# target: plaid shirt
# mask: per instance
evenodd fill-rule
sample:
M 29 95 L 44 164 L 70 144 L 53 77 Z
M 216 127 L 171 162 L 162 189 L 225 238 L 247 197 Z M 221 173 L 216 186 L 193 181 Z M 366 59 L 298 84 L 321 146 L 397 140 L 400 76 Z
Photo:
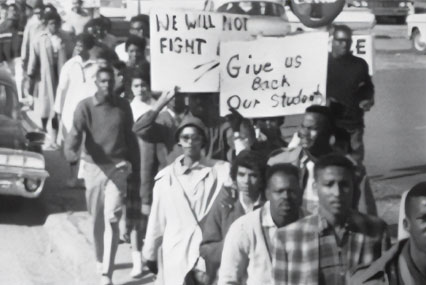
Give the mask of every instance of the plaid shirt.
M 277 231 L 273 251 L 273 284 L 278 285 L 284 284 L 289 285 L 314 285 L 319 284 L 319 239 L 322 227 L 319 215 L 311 215 Z M 389 239 L 386 229 L 386 225 L 381 219 L 356 212 L 352 212 L 348 220 L 349 225 L 348 250 L 348 268 L 351 269 L 360 264 L 368 264 L 379 258 L 382 254 L 389 246 Z

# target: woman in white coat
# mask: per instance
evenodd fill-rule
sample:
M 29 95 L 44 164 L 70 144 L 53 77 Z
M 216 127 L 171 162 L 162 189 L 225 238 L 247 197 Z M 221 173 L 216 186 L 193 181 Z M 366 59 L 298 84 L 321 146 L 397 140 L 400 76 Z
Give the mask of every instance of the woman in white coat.
M 206 126 L 196 117 L 188 116 L 183 120 L 176 133 L 178 144 L 182 147 L 184 155 L 178 157 L 174 162 L 158 173 L 153 192 L 153 202 L 149 219 L 143 252 L 143 256 L 149 269 L 157 274 L 158 248 L 162 247 L 160 272 L 161 284 L 168 285 L 197 284 L 203 279 L 205 270 L 204 262 L 200 256 L 199 248 L 202 240 L 202 230 L 201 225 L 212 205 L 223 184 L 229 180 L 230 167 L 228 162 L 207 159 L 202 154 L 202 148 L 206 145 L 207 139 Z

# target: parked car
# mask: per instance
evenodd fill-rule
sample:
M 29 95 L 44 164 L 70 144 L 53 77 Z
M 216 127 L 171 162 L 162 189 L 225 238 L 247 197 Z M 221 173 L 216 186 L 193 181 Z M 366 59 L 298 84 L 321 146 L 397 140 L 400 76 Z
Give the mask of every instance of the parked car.
M 412 42 L 412 46 L 414 50 L 420 53 L 425 53 L 426 51 L 426 13 L 422 13 L 420 14 L 414 14 L 407 16 L 406 22 L 407 22 L 408 37 Z
M 288 18 L 287 17 L 285 8 L 281 0 L 207 0 L 206 10 L 224 13 L 238 14 L 250 16 L 247 23 L 247 28 L 252 35 L 273 36 L 283 36 L 288 34 L 291 30 Z
M 41 194 L 46 179 L 49 175 L 45 168 L 45 160 L 41 152 L 41 146 L 44 142 L 45 135 L 42 133 L 29 131 L 27 127 L 31 124 L 25 120 L 29 119 L 21 109 L 21 103 L 19 102 L 15 82 L 10 74 L 5 70 L 0 67 L 0 195 L 7 195 L 20 196 L 30 198 L 36 198 Z

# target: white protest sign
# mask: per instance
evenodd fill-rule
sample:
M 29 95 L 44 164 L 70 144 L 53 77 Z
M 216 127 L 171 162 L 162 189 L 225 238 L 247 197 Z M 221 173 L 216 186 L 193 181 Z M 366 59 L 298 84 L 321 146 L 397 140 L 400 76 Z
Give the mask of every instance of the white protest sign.
M 352 54 L 365 60 L 367 63 L 369 67 L 369 74 L 373 76 L 374 70 L 374 50 L 373 39 L 372 35 L 353 35 L 352 38 L 352 43 L 351 48 Z
M 221 116 L 228 114 L 230 108 L 235 108 L 243 116 L 248 118 L 281 116 L 304 113 L 307 107 L 314 104 L 325 104 L 325 99 L 328 54 L 328 32 L 313 32 L 279 38 L 265 38 L 248 42 L 226 42 L 221 44 L 221 77 L 220 110 Z
M 248 16 L 196 11 L 153 9 L 150 14 L 150 27 L 151 35 L 150 42 L 151 64 L 151 87 L 153 91 L 159 91 L 173 89 L 175 85 L 180 87 L 181 92 L 219 92 L 219 44 L 221 40 L 238 39 L 246 39 L 250 37 L 247 31 Z

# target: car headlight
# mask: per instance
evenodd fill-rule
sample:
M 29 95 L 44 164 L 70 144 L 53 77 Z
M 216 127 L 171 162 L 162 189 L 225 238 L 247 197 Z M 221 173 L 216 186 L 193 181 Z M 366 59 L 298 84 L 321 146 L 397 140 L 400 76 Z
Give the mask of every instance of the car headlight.
M 407 6 L 407 3 L 405 2 L 400 2 L 399 5 L 399 7 L 403 8 Z
M 41 180 L 39 179 L 25 178 L 24 180 L 24 184 L 26 191 L 31 193 L 36 191 L 39 187 L 41 184 Z
M 366 1 L 361 1 L 361 7 L 368 7 L 368 2 Z

